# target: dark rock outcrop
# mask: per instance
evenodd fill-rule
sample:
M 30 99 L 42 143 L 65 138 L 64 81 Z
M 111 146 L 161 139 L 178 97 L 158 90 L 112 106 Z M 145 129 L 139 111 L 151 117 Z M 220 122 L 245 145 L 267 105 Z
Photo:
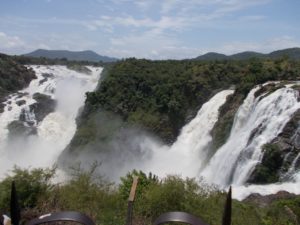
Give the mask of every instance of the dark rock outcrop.
M 36 78 L 36 76 L 33 70 L 31 69 L 26 68 L 25 66 L 21 65 L 14 60 L 13 57 L 8 56 L 3 54 L 0 54 L 0 101 L 4 100 L 5 96 L 12 93 L 24 88 L 29 85 L 29 84 L 31 80 Z
M 39 93 L 35 93 L 33 96 L 33 97 L 37 102 L 29 106 L 30 110 L 31 113 L 32 111 L 35 115 L 36 121 L 39 122 L 43 120 L 48 114 L 54 112 L 56 105 L 56 101 L 49 96 L 44 94 Z M 19 119 L 21 120 L 24 120 L 24 112 L 23 112 L 20 117 L 23 117 Z
M 5 104 L 1 102 L 1 99 L 0 102 L 0 113 L 3 113 L 4 111 Z
M 39 81 L 39 85 L 41 85 L 47 81 L 48 81 L 49 78 L 53 78 L 55 76 L 53 74 L 49 73 L 43 73 L 42 75 L 44 78 L 43 79 Z
M 4 110 L 5 104 L 2 103 L 7 100 L 7 96 L 12 93 L 24 88 L 29 85 L 32 79 L 36 79 L 36 76 L 33 70 L 31 69 L 26 68 L 25 66 L 21 65 L 14 60 L 13 57 L 6 55 L 0 53 L 0 112 L 1 114 Z
M 67 67 L 68 69 L 73 70 L 77 72 L 82 73 L 89 75 L 90 75 L 92 71 L 85 66 L 76 64 L 72 64 L 74 65 L 67 65 Z
M 26 104 L 26 101 L 24 100 L 19 100 L 15 103 L 19 106 Z
M 275 194 L 268 195 L 264 196 L 257 193 L 252 194 L 247 197 L 247 198 L 242 201 L 245 202 L 250 203 L 254 203 L 259 207 L 266 207 L 271 204 L 275 201 L 285 199 L 292 199 L 296 197 L 297 195 L 284 191 L 280 191 Z
M 28 126 L 25 125 L 24 122 L 16 120 L 12 122 L 8 125 L 9 134 L 9 138 L 16 137 L 26 137 L 30 135 L 35 135 L 37 132 L 36 127 Z
M 221 107 L 219 111 L 219 118 L 214 127 L 211 133 L 212 135 L 213 140 L 211 148 L 212 150 L 212 154 L 221 146 L 225 143 L 229 136 L 233 123 L 235 114 L 242 103 L 245 97 L 244 95 L 238 93 L 234 93 L 234 94 L 227 97 L 227 99 L 226 103 L 222 106 Z
M 248 180 L 249 183 L 254 183 L 263 184 L 277 182 L 281 180 L 291 179 L 291 173 L 290 168 L 294 166 L 294 170 L 300 169 L 300 159 L 296 157 L 300 154 L 300 108 L 294 114 L 290 120 L 285 126 L 280 134 L 275 138 L 271 142 L 264 146 L 264 155 L 261 164 L 257 165 L 255 169 L 252 173 Z

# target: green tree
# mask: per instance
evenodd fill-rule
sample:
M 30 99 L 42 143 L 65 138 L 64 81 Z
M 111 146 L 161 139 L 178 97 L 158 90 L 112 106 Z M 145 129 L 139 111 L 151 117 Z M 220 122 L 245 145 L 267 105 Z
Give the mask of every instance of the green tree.
M 21 208 L 31 207 L 35 207 L 38 203 L 39 199 L 46 196 L 53 187 L 50 181 L 54 176 L 56 168 L 48 169 L 43 169 L 39 168 L 30 170 L 28 169 L 22 169 L 18 167 L 14 167 L 12 171 L 12 175 L 7 176 L 0 184 L 0 208 L 4 209 L 8 209 L 9 207 L 11 187 L 12 181 L 15 181 L 16 187 L 17 192 Z

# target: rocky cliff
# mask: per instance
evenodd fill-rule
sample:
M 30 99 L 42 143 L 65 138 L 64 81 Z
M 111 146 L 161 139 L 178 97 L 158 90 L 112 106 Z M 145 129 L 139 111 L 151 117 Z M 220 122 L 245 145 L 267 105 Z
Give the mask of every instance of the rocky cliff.
M 0 113 L 3 109 L 3 105 L 2 102 L 4 101 L 6 96 L 11 93 L 15 92 L 26 87 L 30 82 L 31 80 L 36 78 L 35 74 L 32 69 L 28 69 L 28 68 L 16 62 L 12 57 L 2 54 L 0 54 Z

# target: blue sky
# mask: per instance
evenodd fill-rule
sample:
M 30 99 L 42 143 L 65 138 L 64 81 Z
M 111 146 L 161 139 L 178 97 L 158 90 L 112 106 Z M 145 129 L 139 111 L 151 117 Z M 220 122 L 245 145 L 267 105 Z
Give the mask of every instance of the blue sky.
M 11 54 L 20 54 L 29 52 L 39 48 L 49 49 L 86 50 L 93 50 L 99 54 L 121 58 L 130 57 L 158 59 L 171 59 L 191 58 L 212 51 L 229 54 L 245 51 L 255 51 L 267 53 L 275 50 L 292 47 L 300 47 L 300 0 L 295 0 L 0 0 L 0 52 Z

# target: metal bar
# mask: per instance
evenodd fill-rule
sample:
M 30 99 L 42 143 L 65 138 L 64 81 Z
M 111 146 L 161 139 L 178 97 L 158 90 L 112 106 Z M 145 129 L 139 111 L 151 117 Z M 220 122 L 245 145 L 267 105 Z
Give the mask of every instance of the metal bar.
M 19 225 L 19 222 L 21 217 L 20 213 L 20 209 L 17 194 L 14 180 L 12 183 L 11 190 L 10 210 L 11 216 L 11 221 L 13 225 Z
M 95 225 L 95 224 L 91 218 L 86 215 L 85 214 L 73 211 L 65 211 L 63 212 L 59 212 L 51 213 L 44 215 L 43 215 L 38 218 L 33 219 L 29 221 L 26 225 L 35 225 L 52 222 L 61 221 L 71 221 L 80 223 L 86 225 Z
M 232 207 L 232 189 L 230 186 L 227 196 L 224 208 L 223 216 L 222 221 L 222 225 L 231 225 L 231 221 Z
M 170 222 L 176 222 L 185 223 L 193 225 L 209 225 L 203 221 L 199 218 L 191 214 L 184 212 L 168 212 L 161 215 L 154 221 L 153 225 L 158 225 Z

